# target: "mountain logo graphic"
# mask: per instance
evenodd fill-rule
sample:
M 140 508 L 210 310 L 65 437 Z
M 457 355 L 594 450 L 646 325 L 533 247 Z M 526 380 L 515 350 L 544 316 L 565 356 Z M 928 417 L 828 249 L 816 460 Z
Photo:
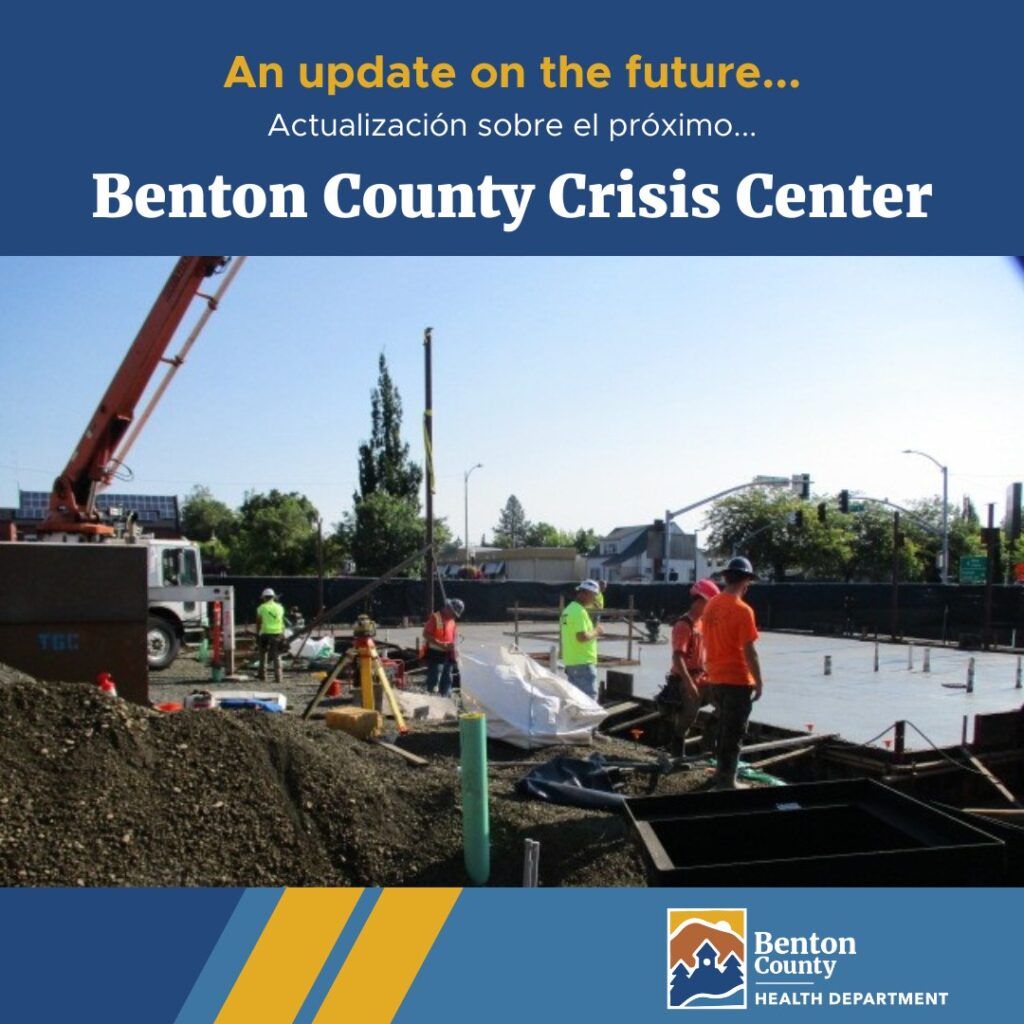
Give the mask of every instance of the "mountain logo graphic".
M 669 1009 L 745 1009 L 747 1004 L 746 959 L 746 909 L 669 909 L 667 913 L 667 1005 Z

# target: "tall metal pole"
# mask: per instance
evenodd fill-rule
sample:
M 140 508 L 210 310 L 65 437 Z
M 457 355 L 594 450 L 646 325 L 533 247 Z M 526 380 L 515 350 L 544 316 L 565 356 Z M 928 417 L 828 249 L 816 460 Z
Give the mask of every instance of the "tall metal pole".
M 926 452 L 912 449 L 903 449 L 902 454 L 916 454 L 929 460 L 941 471 L 943 479 L 942 538 L 942 567 L 940 576 L 942 584 L 946 585 L 949 581 L 949 541 L 948 518 L 948 467 Z
M 984 601 L 984 614 L 983 637 L 985 649 L 990 649 L 992 645 L 992 588 L 996 566 L 995 561 L 996 546 L 993 542 L 994 530 L 994 504 L 989 503 L 988 508 L 987 524 L 988 530 L 986 544 L 986 575 Z
M 425 595 L 426 614 L 428 618 L 434 613 L 434 586 L 435 566 L 433 498 L 435 484 L 434 475 L 432 421 L 432 328 L 427 327 L 424 332 L 425 382 L 424 434 L 426 470 L 425 474 L 426 486 L 425 500 L 426 526 Z
M 317 523 L 317 560 L 318 582 L 318 615 L 324 611 L 324 571 L 323 548 L 323 522 L 322 518 L 318 518 Z
M 891 636 L 894 641 L 898 634 L 898 583 L 899 579 L 900 535 L 899 527 L 900 521 L 900 512 L 893 512 L 893 519 L 892 587 L 891 598 Z
M 948 583 L 949 577 L 949 541 L 948 518 L 948 466 L 942 465 L 943 487 L 942 530 L 942 543 L 943 547 L 941 580 L 944 585 Z
M 469 538 L 468 494 L 468 480 L 473 471 L 478 468 L 482 468 L 482 463 L 477 463 L 464 472 L 464 507 L 465 551 L 465 560 L 468 565 L 470 559 Z

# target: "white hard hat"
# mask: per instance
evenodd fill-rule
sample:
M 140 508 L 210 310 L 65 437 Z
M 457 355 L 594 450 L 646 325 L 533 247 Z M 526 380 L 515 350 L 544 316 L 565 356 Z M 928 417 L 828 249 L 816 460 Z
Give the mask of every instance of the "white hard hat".
M 446 607 L 451 610 L 456 617 L 461 617 L 465 609 L 465 605 L 463 601 L 457 598 L 446 600 Z
M 577 587 L 577 591 L 587 591 L 595 594 L 600 592 L 600 587 L 598 583 L 590 578 L 582 581 Z
M 268 587 L 263 590 L 261 594 L 261 598 L 275 598 L 276 596 L 275 591 L 271 588 Z

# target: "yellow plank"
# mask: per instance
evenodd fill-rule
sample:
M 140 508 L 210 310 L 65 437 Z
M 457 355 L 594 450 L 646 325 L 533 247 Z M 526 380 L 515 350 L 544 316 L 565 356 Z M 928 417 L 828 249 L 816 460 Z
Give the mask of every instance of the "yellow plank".
M 289 888 L 286 889 L 216 1019 L 216 1024 L 291 1024 L 315 981 L 363 890 L 326 888 Z
M 335 1024 L 346 1021 L 362 1024 L 390 1024 L 434 943 L 461 891 L 456 888 L 409 889 L 384 890 L 319 1010 L 313 1024 Z

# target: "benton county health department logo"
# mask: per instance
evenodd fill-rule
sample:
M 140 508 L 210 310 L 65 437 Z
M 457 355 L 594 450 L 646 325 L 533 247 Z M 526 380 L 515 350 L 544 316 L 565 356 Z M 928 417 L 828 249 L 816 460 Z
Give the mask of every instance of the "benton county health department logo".
M 668 1009 L 746 1009 L 746 909 L 668 909 Z

